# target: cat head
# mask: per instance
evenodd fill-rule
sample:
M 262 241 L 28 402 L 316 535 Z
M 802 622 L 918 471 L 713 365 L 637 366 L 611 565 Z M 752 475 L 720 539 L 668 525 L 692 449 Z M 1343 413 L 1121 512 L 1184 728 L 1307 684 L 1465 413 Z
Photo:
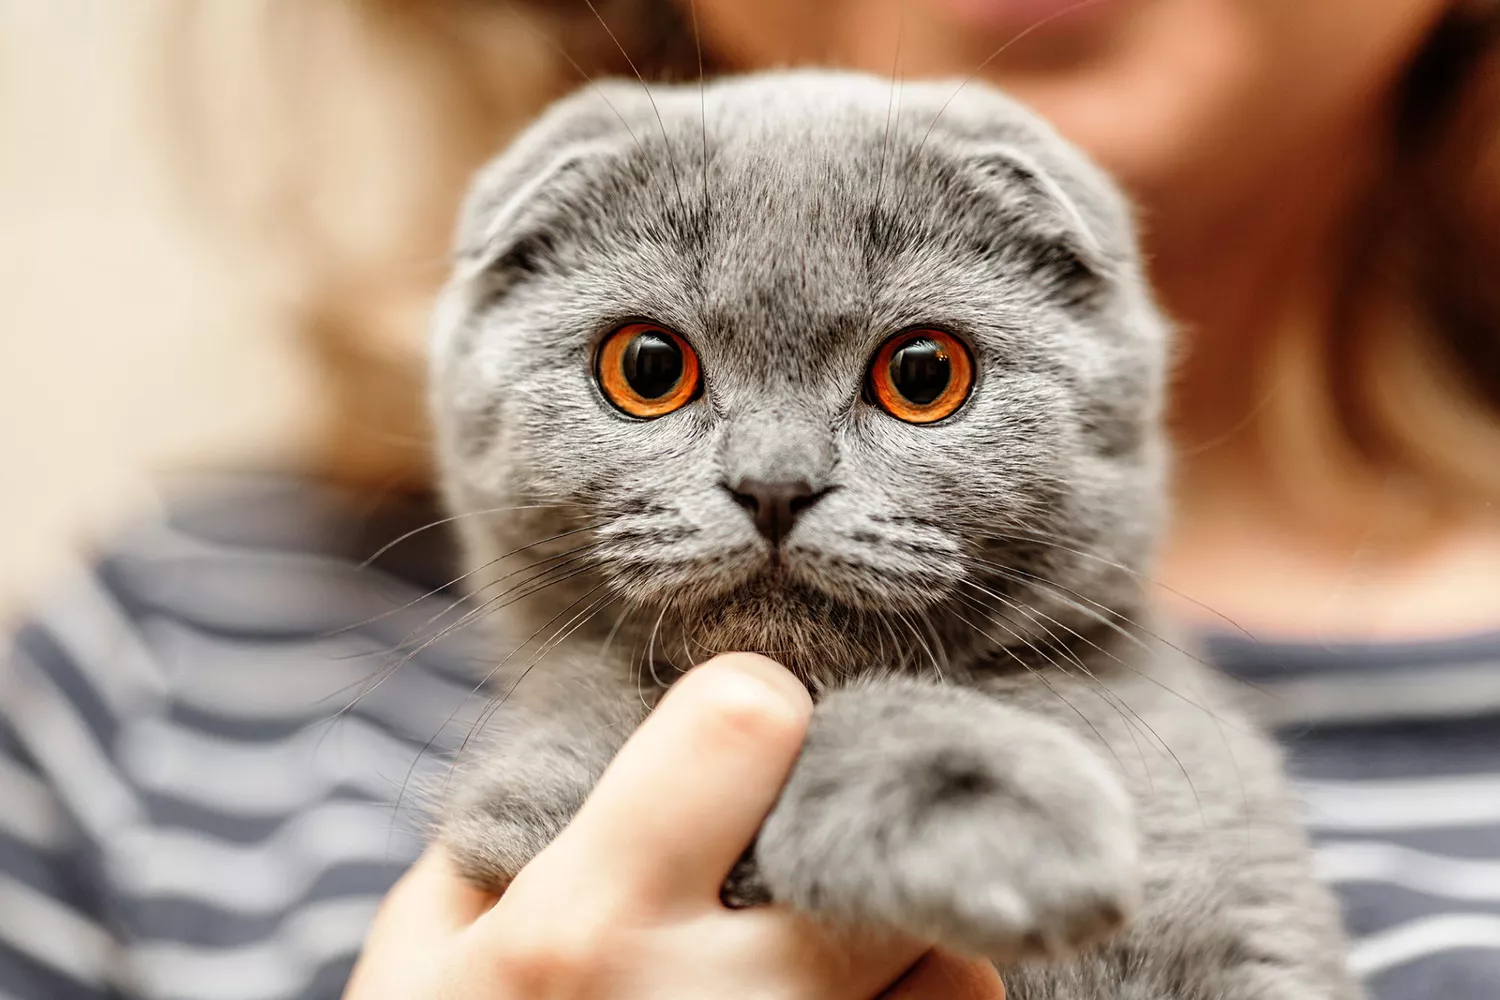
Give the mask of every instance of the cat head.
M 604 622 L 632 619 L 673 633 L 676 659 L 732 648 L 764 650 L 814 677 L 862 667 L 938 661 L 960 647 L 1012 648 L 1134 602 L 1160 517 L 1163 449 L 1159 424 L 1167 329 L 1143 281 L 1128 207 L 1113 185 L 1044 123 L 1003 95 L 978 83 L 892 84 L 860 75 L 802 72 L 736 78 L 702 87 L 601 83 L 556 105 L 478 176 L 461 217 L 456 268 L 436 313 L 431 391 L 443 485 L 473 559 L 481 599 L 544 594 L 523 607 L 616 609 Z

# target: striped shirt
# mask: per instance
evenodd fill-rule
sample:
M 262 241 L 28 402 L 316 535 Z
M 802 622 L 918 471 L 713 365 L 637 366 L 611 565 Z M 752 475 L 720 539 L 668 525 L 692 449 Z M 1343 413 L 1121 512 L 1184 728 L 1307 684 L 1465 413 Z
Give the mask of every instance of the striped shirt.
M 380 898 L 421 848 L 423 825 L 420 787 L 437 779 L 485 707 L 474 685 L 487 655 L 474 631 L 461 629 L 428 646 L 414 641 L 458 619 L 442 527 L 417 534 L 363 565 L 382 545 L 432 521 L 430 507 L 404 501 L 369 502 L 288 478 L 219 482 L 128 535 L 16 633 L 0 668 L 0 1000 L 111 998 L 238 1000 L 338 997 Z M 1497 634 L 1416 645 L 1317 648 L 1214 637 L 1209 646 L 1218 663 L 1270 690 L 1317 846 L 1318 871 L 1340 892 L 1353 942 L 1351 960 L 1379 1000 L 1489 1000 L 1500 993 L 1500 638 Z

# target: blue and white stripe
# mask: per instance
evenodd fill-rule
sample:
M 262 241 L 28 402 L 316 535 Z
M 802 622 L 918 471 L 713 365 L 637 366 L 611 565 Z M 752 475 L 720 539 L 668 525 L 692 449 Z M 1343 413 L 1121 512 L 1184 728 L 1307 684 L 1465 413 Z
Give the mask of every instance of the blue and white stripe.
M 1384 645 L 1296 645 L 1218 638 L 1210 645 L 1219 663 L 1270 693 L 1271 715 L 1279 722 L 1293 773 L 1298 776 L 1319 875 L 1339 892 L 1352 941 L 1350 960 L 1376 997 L 1391 1000 L 1436 997 L 1476 1000 L 1500 996 L 1500 631 L 1496 632 L 1448 640 Z

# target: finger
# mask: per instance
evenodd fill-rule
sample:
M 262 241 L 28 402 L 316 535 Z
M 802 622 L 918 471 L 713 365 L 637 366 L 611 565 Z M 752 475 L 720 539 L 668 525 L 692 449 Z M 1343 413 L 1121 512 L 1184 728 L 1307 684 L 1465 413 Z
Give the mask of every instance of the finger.
M 719 888 L 774 803 L 799 752 L 812 708 L 807 690 L 785 668 L 759 655 L 738 653 L 721 656 L 693 670 L 675 684 L 657 708 L 623 747 L 569 827 L 529 867 L 533 877 L 580 887 L 596 899 L 600 886 L 609 886 L 637 903 L 693 902 L 717 905 Z
M 885 1000 L 1005 1000 L 1005 991 L 997 971 L 988 961 L 959 956 L 934 948 L 905 976 L 881 997 Z

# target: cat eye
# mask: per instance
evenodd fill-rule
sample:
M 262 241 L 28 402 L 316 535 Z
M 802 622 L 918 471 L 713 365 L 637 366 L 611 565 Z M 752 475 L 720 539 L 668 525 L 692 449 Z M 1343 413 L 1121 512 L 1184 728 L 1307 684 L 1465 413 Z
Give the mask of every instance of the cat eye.
M 966 347 L 955 337 L 940 330 L 924 329 L 906 332 L 890 339 L 877 352 L 871 366 L 867 383 L 867 395 L 892 416 L 907 422 L 921 424 L 935 422 L 951 415 L 967 400 L 974 381 L 973 360 Z
M 621 411 L 638 418 L 660 417 L 679 409 L 696 397 L 700 384 L 700 368 L 696 353 L 682 336 L 655 324 L 637 322 L 624 325 L 611 333 L 600 347 L 596 362 L 596 378 L 606 398 Z

